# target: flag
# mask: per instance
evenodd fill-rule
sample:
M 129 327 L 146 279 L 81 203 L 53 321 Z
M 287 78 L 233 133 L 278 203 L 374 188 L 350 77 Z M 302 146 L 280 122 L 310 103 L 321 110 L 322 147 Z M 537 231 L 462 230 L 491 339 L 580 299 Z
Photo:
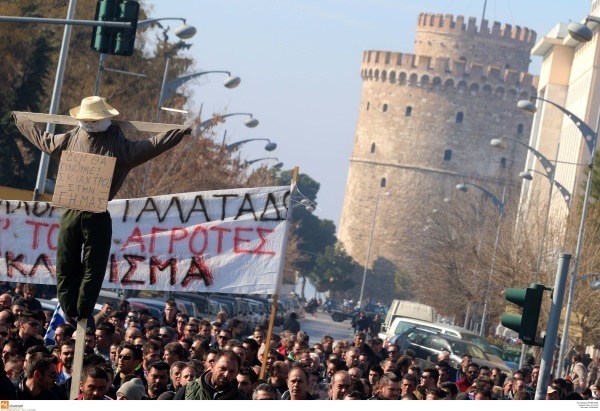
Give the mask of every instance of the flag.
M 54 337 L 55 332 L 57 327 L 62 324 L 66 322 L 65 319 L 65 314 L 62 309 L 59 302 L 56 307 L 47 331 L 44 338 L 44 342 L 46 346 L 53 345 L 55 344 Z

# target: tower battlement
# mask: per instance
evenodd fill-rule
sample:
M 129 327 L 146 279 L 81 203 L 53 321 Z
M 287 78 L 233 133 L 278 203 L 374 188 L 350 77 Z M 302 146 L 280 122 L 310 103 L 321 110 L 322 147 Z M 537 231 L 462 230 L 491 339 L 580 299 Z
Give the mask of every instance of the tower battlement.
M 435 78 L 440 78 L 439 83 L 444 83 L 448 78 L 452 78 L 457 84 L 463 79 L 469 83 L 496 84 L 502 83 L 503 87 L 513 87 L 527 90 L 533 87 L 537 87 L 538 77 L 528 73 L 502 67 L 446 58 L 416 55 L 411 53 L 403 53 L 371 50 L 363 52 L 363 59 L 361 69 L 361 77 L 365 80 L 377 80 L 402 83 L 406 81 L 410 82 L 410 77 L 416 75 L 417 83 L 422 84 L 421 80 L 425 75 L 432 84 L 436 84 Z
M 437 34 L 453 34 L 460 35 L 466 33 L 475 34 L 493 39 L 524 42 L 532 46 L 535 44 L 536 36 L 536 32 L 525 27 L 515 26 L 508 24 L 503 25 L 499 22 L 494 22 L 489 27 L 489 21 L 485 19 L 482 20 L 480 26 L 477 26 L 477 19 L 473 17 L 468 18 L 465 24 L 465 17 L 461 15 L 455 16 L 449 14 L 443 15 L 440 13 L 436 14 L 430 13 L 421 13 L 418 18 L 417 31 L 431 31 Z

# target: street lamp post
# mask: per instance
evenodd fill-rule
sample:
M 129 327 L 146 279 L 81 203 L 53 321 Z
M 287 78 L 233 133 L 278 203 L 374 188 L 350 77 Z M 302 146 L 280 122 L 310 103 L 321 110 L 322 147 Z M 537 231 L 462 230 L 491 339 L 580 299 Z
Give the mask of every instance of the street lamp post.
M 367 252 L 363 274 L 362 281 L 359 298 L 358 305 L 362 310 L 363 306 L 362 304 L 363 298 L 364 290 L 370 257 L 372 244 L 377 213 L 380 196 L 382 193 L 382 191 L 378 191 L 375 204 L 374 211 L 370 233 L 369 241 L 368 243 Z M 389 195 L 389 192 L 384 192 L 383 195 Z M 381 188 L 385 187 L 385 184 L 382 183 Z
M 487 316 L 490 292 L 491 292 L 491 286 L 497 249 L 500 237 L 501 229 L 501 225 L 504 213 L 506 189 L 506 184 L 503 189 L 502 199 L 500 200 L 493 194 L 486 189 L 474 183 L 464 182 L 456 186 L 457 189 L 464 192 L 468 190 L 468 185 L 475 187 L 484 193 L 495 205 L 499 212 L 499 220 L 496 237 L 493 250 L 491 263 L 488 277 L 487 286 L 485 291 L 484 304 L 482 316 L 480 332 L 479 331 L 480 337 L 484 335 L 486 320 L 487 322 Z
M 546 157 L 534 148 L 518 140 L 506 137 L 501 137 L 503 138 L 491 140 L 491 145 L 500 149 L 505 149 L 506 147 L 504 140 L 512 141 L 525 147 L 539 160 L 543 167 L 547 177 L 550 179 L 550 185 L 548 203 L 543 226 L 543 230 L 539 248 L 538 257 L 535 269 L 533 283 L 538 283 L 539 273 L 543 259 L 544 246 L 550 211 L 550 206 L 552 198 L 555 179 L 556 166 Z
M 600 110 L 599 110 L 595 131 L 572 112 L 561 106 L 551 101 L 538 97 L 531 98 L 543 101 L 557 108 L 569 117 L 575 124 L 582 134 L 590 153 L 590 157 L 589 172 L 587 180 L 581 219 L 576 248 L 567 304 L 563 330 L 559 351 L 559 356 L 557 364 L 557 372 L 562 373 L 563 359 L 568 339 L 570 320 L 577 279 L 578 269 L 583 241 L 583 236 L 587 214 L 593 176 L 593 167 L 595 159 L 597 138 L 600 125 Z M 538 110 L 531 101 L 523 100 L 518 102 L 518 107 L 530 113 L 534 113 Z

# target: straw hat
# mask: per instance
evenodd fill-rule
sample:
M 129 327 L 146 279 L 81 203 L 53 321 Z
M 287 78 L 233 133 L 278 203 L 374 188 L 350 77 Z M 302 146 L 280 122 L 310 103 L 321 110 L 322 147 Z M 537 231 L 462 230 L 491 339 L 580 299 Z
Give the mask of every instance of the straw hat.
M 91 96 L 83 99 L 80 106 L 73 108 L 69 112 L 72 117 L 79 120 L 88 121 L 98 121 L 116 116 L 120 113 L 107 103 L 104 98 L 96 96 Z

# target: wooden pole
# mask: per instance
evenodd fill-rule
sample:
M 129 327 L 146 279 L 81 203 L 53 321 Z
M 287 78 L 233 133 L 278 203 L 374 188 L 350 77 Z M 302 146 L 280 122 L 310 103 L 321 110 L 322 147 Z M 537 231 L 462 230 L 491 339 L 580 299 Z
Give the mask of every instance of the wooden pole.
M 259 379 L 263 379 L 265 377 L 267 361 L 270 348 L 270 342 L 276 313 L 278 305 L 279 291 L 279 282 L 276 286 L 276 292 L 273 297 L 273 301 L 272 305 L 267 334 L 265 341 L 265 349 L 263 353 L 263 356 Z M 291 223 L 292 210 L 294 205 L 293 200 L 294 191 L 297 182 L 299 171 L 299 167 L 296 166 L 294 169 L 291 186 L 290 205 L 288 219 L 288 230 Z M 285 261 L 285 251 L 286 247 L 284 247 L 284 254 L 283 258 Z M 287 232 L 286 234 L 286 242 L 287 240 Z M 283 262 L 282 264 L 282 270 L 283 268 Z
M 77 322 L 76 340 L 75 345 L 73 364 L 73 372 L 71 376 L 71 382 L 70 399 L 75 400 L 79 394 L 80 381 L 85 350 L 85 337 L 87 326 L 87 319 L 82 319 Z
M 145 122 L 118 120 L 111 119 L 112 123 L 117 125 L 124 131 L 163 132 L 175 129 L 185 129 L 190 127 L 186 125 L 170 124 Z M 36 123 L 51 123 L 78 126 L 80 121 L 70 116 L 39 113 L 21 112 L 15 111 L 14 113 L 25 117 Z

